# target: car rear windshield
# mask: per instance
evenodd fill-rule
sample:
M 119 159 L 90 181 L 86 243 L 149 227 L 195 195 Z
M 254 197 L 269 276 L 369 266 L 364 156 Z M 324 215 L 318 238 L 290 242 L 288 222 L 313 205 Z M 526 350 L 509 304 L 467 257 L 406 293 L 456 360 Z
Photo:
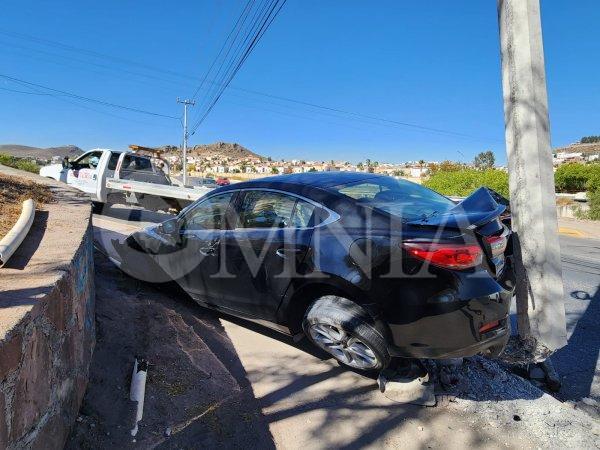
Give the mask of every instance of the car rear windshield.
M 338 185 L 330 188 L 356 200 L 360 203 L 390 213 L 407 221 L 427 218 L 437 213 L 443 213 L 456 205 L 451 200 L 429 189 L 406 180 L 389 177 L 377 177 L 355 182 Z

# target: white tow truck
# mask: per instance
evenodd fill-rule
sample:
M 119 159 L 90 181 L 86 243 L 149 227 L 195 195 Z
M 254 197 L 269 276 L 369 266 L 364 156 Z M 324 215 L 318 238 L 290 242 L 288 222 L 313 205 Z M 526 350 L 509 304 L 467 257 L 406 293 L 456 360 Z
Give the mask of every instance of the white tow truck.
M 159 150 L 132 145 L 129 150 L 92 149 L 71 161 L 66 158 L 59 164 L 45 166 L 40 169 L 40 175 L 64 182 L 90 195 L 95 211 L 101 210 L 103 204 L 118 204 L 137 205 L 153 211 L 173 209 L 179 211 L 213 189 L 201 186 L 189 187 L 173 185 L 169 177 L 167 162 L 161 159 Z

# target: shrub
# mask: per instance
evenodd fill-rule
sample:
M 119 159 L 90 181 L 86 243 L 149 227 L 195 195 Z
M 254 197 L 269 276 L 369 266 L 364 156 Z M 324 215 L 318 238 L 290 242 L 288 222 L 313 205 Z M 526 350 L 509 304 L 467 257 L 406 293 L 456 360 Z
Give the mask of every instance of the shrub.
M 438 171 L 432 174 L 428 180 L 423 183 L 426 186 L 445 195 L 454 196 L 467 196 L 478 188 L 483 186 L 491 188 L 500 194 L 508 198 L 509 194 L 508 181 L 508 174 L 502 170 L 494 169 L 481 170 L 469 169 L 461 169 L 463 170 L 443 171 Z
M 591 192 L 596 191 L 600 191 L 600 170 L 598 170 L 597 173 L 593 173 L 589 178 L 586 183 L 586 187 L 587 191 Z
M 595 163 L 593 164 L 569 163 L 559 166 L 555 173 L 555 180 L 556 190 L 560 192 L 577 192 L 586 190 L 588 180 L 597 176 L 600 176 L 600 164 Z
M 11 155 L 0 153 L 0 164 L 15 168 L 17 169 L 39 174 L 39 167 L 36 163 L 26 159 L 20 158 L 15 157 Z
M 589 191 L 587 195 L 589 204 L 589 210 L 587 214 L 587 218 L 593 220 L 600 220 L 600 189 L 599 189 L 590 192 Z
M 427 167 L 429 174 L 433 174 L 439 172 L 448 172 L 462 170 L 466 168 L 465 164 L 446 160 L 440 163 L 429 163 Z

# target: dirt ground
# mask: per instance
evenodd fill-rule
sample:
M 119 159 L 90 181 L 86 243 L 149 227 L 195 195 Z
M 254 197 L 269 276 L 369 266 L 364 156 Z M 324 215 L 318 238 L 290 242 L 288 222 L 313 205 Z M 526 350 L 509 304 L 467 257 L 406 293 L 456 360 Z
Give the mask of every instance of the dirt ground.
M 22 208 L 22 202 L 30 198 L 34 199 L 36 203 L 36 209 L 42 208 L 44 204 L 52 201 L 52 195 L 48 188 L 21 178 L 0 174 L 0 238 L 4 236 L 13 226 L 20 216 Z
M 230 448 L 273 448 L 274 444 L 233 346 L 215 315 L 198 306 L 172 286 L 162 287 L 169 295 L 156 288 L 128 277 L 121 272 L 103 255 L 96 251 L 97 341 L 88 387 L 77 423 L 67 444 L 66 449 L 119 448 L 156 448 L 175 449 L 225 447 Z M 143 418 L 136 438 L 129 434 L 133 426 L 135 404 L 128 399 L 130 379 L 135 357 L 147 358 L 149 365 Z

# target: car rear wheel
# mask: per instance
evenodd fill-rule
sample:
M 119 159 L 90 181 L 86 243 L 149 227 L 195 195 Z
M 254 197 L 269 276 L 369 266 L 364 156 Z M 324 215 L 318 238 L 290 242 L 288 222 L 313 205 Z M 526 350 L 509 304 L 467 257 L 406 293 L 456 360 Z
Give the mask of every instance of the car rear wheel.
M 390 358 L 387 346 L 387 341 L 377 329 L 372 318 L 357 304 L 345 298 L 336 296 L 325 296 L 318 299 L 309 307 L 303 322 L 303 330 L 313 344 L 329 353 L 339 362 L 354 369 L 370 372 L 383 369 L 389 364 Z

